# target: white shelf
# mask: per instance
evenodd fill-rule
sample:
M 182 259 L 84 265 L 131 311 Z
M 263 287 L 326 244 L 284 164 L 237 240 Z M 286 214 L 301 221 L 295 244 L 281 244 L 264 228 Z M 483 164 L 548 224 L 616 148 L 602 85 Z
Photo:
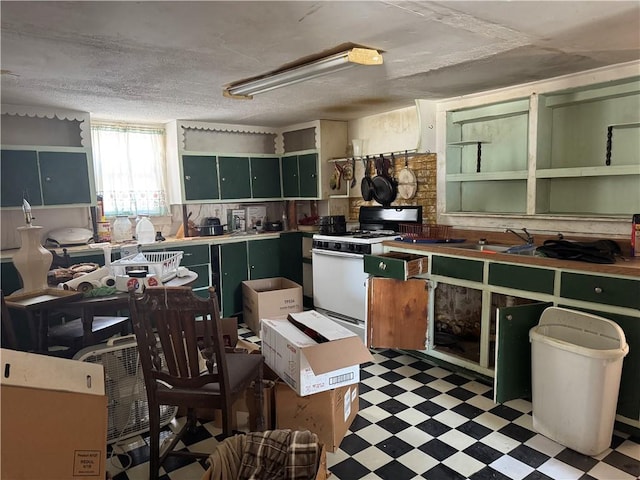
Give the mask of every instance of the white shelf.
M 502 172 L 493 172 L 469 173 L 447 174 L 446 177 L 446 181 L 449 182 L 475 181 L 514 180 L 526 180 L 528 175 L 528 171 L 506 171 Z
M 536 178 L 555 178 L 586 177 L 609 176 L 634 175 L 640 175 L 640 165 L 626 165 L 624 166 L 610 166 L 588 167 L 563 168 L 541 169 L 536 171 Z

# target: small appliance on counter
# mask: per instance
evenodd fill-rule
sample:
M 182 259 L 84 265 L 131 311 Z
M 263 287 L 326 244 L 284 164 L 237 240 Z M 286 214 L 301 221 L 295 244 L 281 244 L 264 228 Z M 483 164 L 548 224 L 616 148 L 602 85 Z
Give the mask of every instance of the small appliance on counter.
M 203 221 L 202 225 L 199 227 L 200 235 L 203 236 L 215 236 L 224 234 L 224 227 L 218 217 L 206 217 Z
M 247 227 L 246 218 L 246 209 L 232 209 L 227 211 L 227 223 L 228 229 L 230 233 L 238 232 L 242 232 L 246 231 Z
M 51 245 L 58 247 L 78 245 L 84 245 L 93 242 L 94 236 L 92 231 L 88 229 L 79 227 L 67 227 L 53 230 L 48 233 L 46 241 Z
M 279 220 L 277 221 L 266 221 L 264 224 L 264 230 L 270 232 L 282 231 L 283 229 L 283 222 Z

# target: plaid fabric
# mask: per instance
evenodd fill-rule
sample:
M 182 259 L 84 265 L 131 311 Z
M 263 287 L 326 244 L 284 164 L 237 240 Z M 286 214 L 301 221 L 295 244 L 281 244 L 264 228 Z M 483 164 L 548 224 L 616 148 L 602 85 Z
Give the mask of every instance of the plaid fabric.
M 317 436 L 307 431 L 273 430 L 262 432 L 252 432 L 247 434 L 245 438 L 244 449 L 238 478 L 244 480 L 314 480 L 316 473 L 318 456 L 320 452 Z

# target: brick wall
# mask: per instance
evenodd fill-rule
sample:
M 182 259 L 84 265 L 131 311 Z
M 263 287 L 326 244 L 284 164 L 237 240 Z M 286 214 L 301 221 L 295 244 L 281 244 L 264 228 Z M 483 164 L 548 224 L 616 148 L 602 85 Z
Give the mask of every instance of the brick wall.
M 417 189 L 416 194 L 412 199 L 406 200 L 398 197 L 390 206 L 419 205 L 423 206 L 423 223 L 436 223 L 436 154 L 430 153 L 431 154 L 418 155 L 410 158 L 408 162 L 408 166 L 415 174 L 417 181 Z M 363 200 L 361 196 L 349 198 L 349 218 L 354 219 L 358 218 L 359 207 L 363 205 L 372 206 L 380 205 L 373 200 L 367 202 Z M 395 161 L 390 173 L 397 175 L 397 174 L 404 166 L 404 158 L 399 156 Z M 373 163 L 371 161 L 370 172 L 371 177 L 375 175 L 375 171 Z M 359 189 L 356 189 L 354 193 L 359 193 Z

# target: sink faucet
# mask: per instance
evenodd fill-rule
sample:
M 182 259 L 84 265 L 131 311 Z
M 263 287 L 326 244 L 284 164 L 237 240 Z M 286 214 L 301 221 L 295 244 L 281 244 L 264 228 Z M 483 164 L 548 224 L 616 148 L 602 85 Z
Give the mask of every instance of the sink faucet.
M 511 233 L 515 235 L 527 244 L 533 245 L 532 244 L 534 243 L 534 239 L 532 235 L 528 232 L 526 228 L 522 228 L 522 230 L 526 236 L 526 237 L 510 228 L 505 229 L 505 233 Z

